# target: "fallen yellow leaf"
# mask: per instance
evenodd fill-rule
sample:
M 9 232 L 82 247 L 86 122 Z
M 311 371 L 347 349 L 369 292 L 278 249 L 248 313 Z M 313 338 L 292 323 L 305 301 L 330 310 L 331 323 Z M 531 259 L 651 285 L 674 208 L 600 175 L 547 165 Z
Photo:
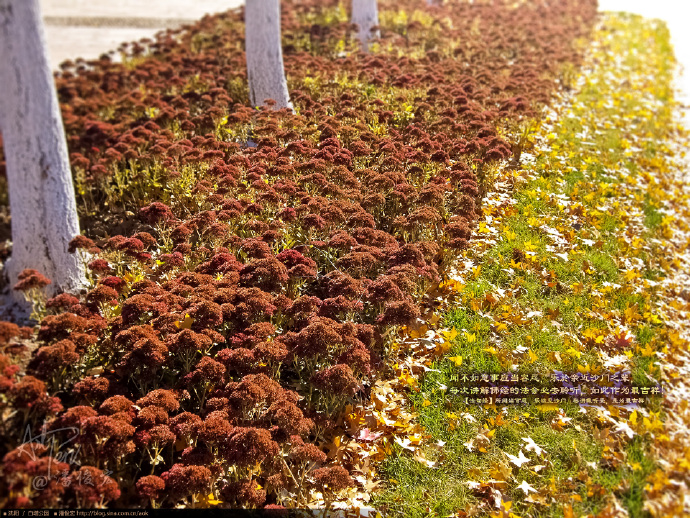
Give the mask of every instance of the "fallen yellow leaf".
M 449 357 L 448 359 L 454 363 L 456 367 L 458 367 L 462 365 L 463 358 L 460 356 L 455 356 L 453 357 Z

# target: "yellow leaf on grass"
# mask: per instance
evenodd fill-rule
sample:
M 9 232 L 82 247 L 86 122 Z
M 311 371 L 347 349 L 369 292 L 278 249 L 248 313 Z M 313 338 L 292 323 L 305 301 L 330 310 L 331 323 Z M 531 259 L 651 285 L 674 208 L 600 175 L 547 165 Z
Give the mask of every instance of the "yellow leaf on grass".
M 448 341 L 443 341 L 436 346 L 435 351 L 439 354 L 444 354 L 450 350 L 452 346 L 452 344 Z
M 567 353 L 574 357 L 578 358 L 578 360 L 581 356 L 583 354 L 579 351 L 578 351 L 571 347 L 565 352 Z
M 549 360 L 553 361 L 551 362 L 561 363 L 562 360 L 559 352 L 557 351 L 552 351 L 548 356 Z
M 424 400 L 423 405 L 423 407 L 427 407 L 431 405 L 431 402 L 428 400 Z
M 481 469 L 475 467 L 473 468 L 469 468 L 467 472 L 468 477 L 471 479 L 479 479 L 485 475 L 485 472 Z
M 457 337 L 458 333 L 455 327 L 454 327 L 449 331 L 443 331 L 442 334 L 447 340 L 451 341 Z
M 663 423 L 659 420 L 654 412 L 649 412 L 652 417 L 651 420 L 647 418 L 643 418 L 643 424 L 645 428 L 651 431 L 659 430 L 663 430 Z
M 426 335 L 427 331 L 428 331 L 428 327 L 424 325 L 423 325 L 418 328 L 408 330 L 408 334 L 410 338 L 415 338 L 413 339 L 419 338 Z
M 509 464 L 503 461 L 498 461 L 490 470 L 490 475 L 491 479 L 498 481 L 505 481 L 509 480 L 512 476 L 512 469 Z
M 464 291 L 465 285 L 462 283 L 456 281 L 451 287 L 451 289 L 457 293 L 461 293 Z
M 495 332 L 499 333 L 507 330 L 508 328 L 507 324 L 503 322 L 498 322 L 494 327 Z
M 638 424 L 637 423 L 637 415 L 638 417 L 637 411 L 633 411 L 629 418 L 630 423 L 631 423 L 634 425 Z
M 530 362 L 533 363 L 538 359 L 538 356 L 530 349 L 529 348 L 528 353 L 530 360 Z
M 656 315 L 651 313 L 652 312 L 645 312 L 644 317 L 647 321 L 654 324 L 658 324 L 662 323 L 661 319 Z
M 455 356 L 453 357 L 449 357 L 448 359 L 454 363 L 456 367 L 460 367 L 462 364 L 463 358 L 460 356 Z
M 650 344 L 649 344 L 644 347 L 640 347 L 639 350 L 643 357 L 646 356 L 654 356 L 655 352 L 652 348 Z
M 633 321 L 639 319 L 641 316 L 636 306 L 628 306 L 624 311 L 624 316 L 627 321 Z
M 624 277 L 626 281 L 631 281 L 635 279 L 636 278 L 640 278 L 640 273 L 635 270 L 631 269 L 624 271 Z
M 404 373 L 403 373 L 399 376 L 399 380 L 407 384 L 413 388 L 414 389 L 416 389 L 418 383 L 416 379 L 412 376 L 408 374 Z

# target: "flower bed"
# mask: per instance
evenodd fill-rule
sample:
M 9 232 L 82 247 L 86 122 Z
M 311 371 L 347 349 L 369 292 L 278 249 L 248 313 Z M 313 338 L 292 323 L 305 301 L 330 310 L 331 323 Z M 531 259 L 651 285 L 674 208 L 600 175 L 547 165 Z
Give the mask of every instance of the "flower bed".
M 566 64 L 579 64 L 578 39 L 586 36 L 595 17 L 595 2 L 459 4 L 426 8 L 411 1 L 381 4 L 381 37 L 368 56 L 359 52 L 343 6 L 332 2 L 284 2 L 283 24 L 286 72 L 296 113 L 248 108 L 240 13 L 209 17 L 179 32 L 169 31 L 152 41 L 126 46 L 126 62 L 66 63 L 57 80 L 86 237 L 76 237 L 71 246 L 92 254 L 88 266 L 93 288 L 81 298 L 61 294 L 47 301 L 37 337 L 41 344 L 23 374 L 13 362 L 13 338 L 22 331 L 6 323 L 2 386 L 6 409 L 18 412 L 4 423 L 5 442 L 15 448 L 5 456 L 3 473 L 12 506 L 180 505 L 246 507 L 307 505 L 315 491 L 327 496 L 353 484 L 347 463 L 331 463 L 322 448 L 340 425 L 346 405 L 367 397 L 367 388 L 382 371 L 400 327 L 415 322 L 428 292 L 445 278 L 458 252 L 468 247 L 482 197 L 498 165 L 521 154 L 523 122 L 535 117 L 558 83 L 567 83 Z M 19 447 L 26 426 L 36 435 L 42 426 L 67 451 L 77 451 L 78 461 L 50 466 L 51 449 Z M 49 490 L 36 491 L 32 480 L 46 478 Z

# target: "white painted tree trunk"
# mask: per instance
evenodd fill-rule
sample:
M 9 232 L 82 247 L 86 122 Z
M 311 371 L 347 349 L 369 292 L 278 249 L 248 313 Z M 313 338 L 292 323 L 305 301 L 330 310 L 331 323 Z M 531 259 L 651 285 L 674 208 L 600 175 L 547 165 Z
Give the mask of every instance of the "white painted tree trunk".
M 275 109 L 286 108 L 292 109 L 284 71 L 281 37 L 280 8 L 280 0 L 247 0 L 245 6 L 245 44 L 250 100 L 252 106 L 263 105 L 266 99 L 276 100 Z
M 377 0 L 352 0 L 352 13 L 351 22 L 358 25 L 359 29 L 358 33 L 358 37 L 361 46 L 364 51 L 368 51 L 370 40 L 377 39 L 380 35 L 378 30 L 372 32 L 372 27 L 379 25 L 378 16 Z
M 10 203 L 12 239 L 12 254 L 6 265 L 6 273 L 11 287 L 16 283 L 18 274 L 26 268 L 35 269 L 53 281 L 48 287 L 49 294 L 61 290 L 74 292 L 85 285 L 84 269 L 78 254 L 68 254 L 68 242 L 79 233 L 79 223 L 63 125 L 52 74 L 47 56 L 46 44 L 38 0 L 0 0 L 0 95 L 4 98 L 0 108 L 0 125 L 3 135 Z M 16 301 L 20 300 L 22 294 L 12 291 Z

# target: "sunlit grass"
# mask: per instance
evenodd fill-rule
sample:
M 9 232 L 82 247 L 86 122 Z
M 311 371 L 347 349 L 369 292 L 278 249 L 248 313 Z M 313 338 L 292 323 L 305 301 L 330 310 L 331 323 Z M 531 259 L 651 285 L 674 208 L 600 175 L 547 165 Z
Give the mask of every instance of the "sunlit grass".
M 462 303 L 446 312 L 445 325 L 459 332 L 447 356 L 433 363 L 416 391 L 410 392 L 410 401 L 430 437 L 425 458 L 438 461 L 438 467 L 428 468 L 400 448 L 384 462 L 382 474 L 389 484 L 376 500 L 376 505 L 392 516 L 447 516 L 470 511 L 484 499 L 467 483 L 493 480 L 517 516 L 563 516 L 572 511 L 575 516 L 598 512 L 611 503 L 606 495 L 613 493 L 632 517 L 649 516 L 644 509 L 644 486 L 656 466 L 650 455 L 650 436 L 642 430 L 630 440 L 617 444 L 623 462 L 601 459 L 604 452 L 612 447 L 598 431 L 604 426 L 574 403 L 560 404 L 565 415 L 573 420 L 565 427 L 552 426 L 556 411 L 531 405 L 496 408 L 469 406 L 452 390 L 462 373 L 478 373 L 575 371 L 600 365 L 599 350 L 617 322 L 632 327 L 635 345 L 627 350 L 633 384 L 649 386 L 660 377 L 653 352 L 659 349 L 666 329 L 651 309 L 655 293 L 631 289 L 636 278 L 658 278 L 662 271 L 654 266 L 654 250 L 649 240 L 663 228 L 663 194 L 655 190 L 653 176 L 662 166 L 661 154 L 671 118 L 672 51 L 666 26 L 623 15 L 606 19 L 604 27 L 594 36 L 600 43 L 592 57 L 598 61 L 587 73 L 567 113 L 550 130 L 542 129 L 541 142 L 530 179 L 514 193 L 516 214 L 502 219 L 495 244 L 479 257 L 480 274 L 464 282 Z M 537 472 L 528 468 L 539 462 L 538 456 L 521 468 L 507 462 L 506 454 L 518 455 L 528 436 L 547 452 L 548 465 Z M 548 505 L 529 502 L 519 484 L 523 481 L 560 503 Z M 470 451 L 467 444 L 484 427 L 493 431 L 487 452 Z M 568 254 L 558 258 L 542 225 L 557 229 Z M 501 360 L 500 351 L 506 353 L 522 345 L 531 353 L 509 366 Z M 500 289 L 513 294 L 492 307 L 477 307 L 484 297 Z M 526 321 L 509 322 L 515 313 L 534 315 Z M 658 400 L 647 405 L 651 411 L 660 411 Z M 630 81 L 621 86 L 626 72 Z M 460 365 L 451 359 L 462 357 Z

